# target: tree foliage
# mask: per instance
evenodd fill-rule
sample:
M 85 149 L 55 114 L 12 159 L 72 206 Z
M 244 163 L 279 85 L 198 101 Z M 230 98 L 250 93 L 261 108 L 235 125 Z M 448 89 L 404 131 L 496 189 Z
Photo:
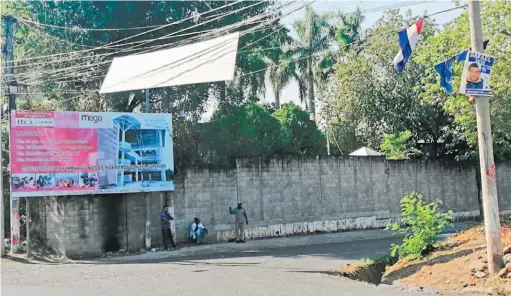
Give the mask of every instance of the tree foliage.
M 299 106 L 289 103 L 283 105 L 282 108 L 278 110 L 274 113 L 274 117 L 277 118 L 290 136 L 290 146 L 287 152 L 298 155 L 320 155 L 325 153 L 326 141 L 324 136 L 318 129 L 315 122 L 309 119 L 309 114 L 303 110 Z
M 403 15 L 396 11 L 389 11 L 369 30 L 367 39 L 359 46 L 355 46 L 347 51 L 343 58 L 335 66 L 335 73 L 330 81 L 333 85 L 326 99 L 328 108 L 333 118 L 342 118 L 347 127 L 334 130 L 333 138 L 350 139 L 346 135 L 354 134 L 359 141 L 369 146 L 377 146 L 384 141 L 385 135 L 398 135 L 406 131 L 411 133 L 409 141 L 410 147 L 419 150 L 421 158 L 451 158 L 459 160 L 474 159 L 477 154 L 477 140 L 474 104 L 465 96 L 454 94 L 450 95 L 440 88 L 438 75 L 434 69 L 434 65 L 470 47 L 468 17 L 465 12 L 442 28 L 435 25 L 434 21 L 426 21 L 416 48 L 403 73 L 397 73 L 392 63 L 393 57 L 399 49 L 396 40 L 396 33 L 403 27 L 407 27 L 418 19 L 409 13 Z M 511 73 L 511 60 L 509 38 L 508 34 L 511 30 L 509 21 L 510 3 L 500 2 L 485 2 L 482 7 L 484 35 L 491 40 L 486 53 L 498 57 L 492 73 L 491 85 L 496 95 L 490 101 L 496 159 L 509 159 L 511 146 L 511 103 L 511 83 L 508 78 Z M 453 85 L 458 88 L 461 63 L 454 67 L 455 77 Z M 339 143 L 340 148 L 350 143 Z
M 237 158 L 269 157 L 279 154 L 286 154 L 290 143 L 290 138 L 289 133 L 285 130 L 277 119 L 269 114 L 260 104 L 249 102 L 239 106 L 227 105 L 223 105 L 214 113 L 210 123 L 205 124 L 201 132 L 203 138 L 202 142 L 204 151 L 209 151 L 210 163 L 233 164 Z
M 138 110 L 144 102 L 144 92 L 140 91 L 99 96 L 97 91 L 111 61 L 114 57 L 171 47 L 215 37 L 210 31 L 236 24 L 255 16 L 263 15 L 274 5 L 272 1 L 244 2 L 202 1 L 27 1 L 3 2 L 3 11 L 20 19 L 16 27 L 16 67 L 19 83 L 26 88 L 24 93 L 41 93 L 42 100 L 36 102 L 30 97 L 19 96 L 20 107 L 57 110 L 98 111 L 123 111 L 130 112 Z M 237 93 L 243 94 L 243 100 L 264 93 L 264 74 L 256 71 L 265 69 L 266 65 L 255 53 L 256 49 L 270 47 L 269 40 L 265 36 L 283 28 L 276 23 L 242 35 L 238 46 L 244 50 L 237 55 L 236 80 L 230 87 L 238 89 Z M 200 85 L 184 86 L 154 90 L 151 97 L 154 110 L 176 113 L 183 110 L 199 119 L 211 94 L 221 100 L 228 91 L 217 83 L 210 83 Z M 246 30 L 259 24 L 252 23 L 238 26 L 237 30 Z M 269 13 L 261 19 L 271 22 L 272 15 Z M 37 26 L 29 21 L 40 22 L 49 26 Z M 156 28 L 159 24 L 167 27 Z M 137 28 L 132 31 L 125 28 Z
M 411 131 L 406 131 L 398 134 L 399 135 L 388 134 L 384 134 L 384 138 L 380 146 L 381 151 L 385 154 L 388 159 L 402 160 L 403 159 L 409 159 L 412 152 L 409 143 L 411 136 Z

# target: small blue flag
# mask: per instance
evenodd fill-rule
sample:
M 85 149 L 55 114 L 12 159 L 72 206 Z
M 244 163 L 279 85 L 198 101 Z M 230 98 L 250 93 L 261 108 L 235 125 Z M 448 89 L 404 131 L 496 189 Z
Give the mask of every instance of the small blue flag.
M 435 70 L 440 74 L 440 86 L 446 89 L 446 90 L 450 95 L 453 91 L 452 86 L 452 64 L 456 57 L 457 56 L 454 56 L 440 63 L 435 66 Z

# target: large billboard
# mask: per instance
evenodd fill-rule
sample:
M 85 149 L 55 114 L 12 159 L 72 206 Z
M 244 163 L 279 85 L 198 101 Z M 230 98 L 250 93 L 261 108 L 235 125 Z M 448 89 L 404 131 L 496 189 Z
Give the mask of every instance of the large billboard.
M 93 112 L 14 111 L 11 118 L 11 140 L 10 144 L 11 166 L 11 193 L 13 197 L 27 197 L 96 194 L 162 191 L 174 190 L 174 173 L 172 131 L 172 119 L 170 114 Z

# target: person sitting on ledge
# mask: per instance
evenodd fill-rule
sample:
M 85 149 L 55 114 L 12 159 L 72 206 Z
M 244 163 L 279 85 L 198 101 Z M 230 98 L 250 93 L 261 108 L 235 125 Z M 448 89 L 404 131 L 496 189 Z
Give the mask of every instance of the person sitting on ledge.
M 200 219 L 196 217 L 194 220 L 194 223 L 191 224 L 189 238 L 195 243 L 199 245 L 205 242 L 208 231 L 200 221 Z

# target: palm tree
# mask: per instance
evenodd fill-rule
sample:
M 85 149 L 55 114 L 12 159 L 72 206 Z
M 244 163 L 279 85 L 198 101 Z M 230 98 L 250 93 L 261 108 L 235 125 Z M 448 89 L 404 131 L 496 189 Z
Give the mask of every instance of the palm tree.
M 361 41 L 362 31 L 361 25 L 364 20 L 362 13 L 358 7 L 354 13 L 350 13 L 344 14 L 342 13 L 338 14 L 339 24 L 335 30 L 335 35 L 339 43 L 341 51 L 346 51 L 350 45 L 357 45 L 357 43 Z
M 292 78 L 298 79 L 296 72 L 296 64 L 293 60 L 293 53 L 290 51 L 279 50 L 276 54 L 265 56 L 264 59 L 268 67 L 267 74 L 269 78 L 274 92 L 275 98 L 275 108 L 280 110 L 280 95 L 284 87 L 288 85 Z
M 295 29 L 298 34 L 298 39 L 294 42 L 293 47 L 300 77 L 301 80 L 306 82 L 307 98 L 306 104 L 308 113 L 315 115 L 315 98 L 314 94 L 315 78 L 314 72 L 319 65 L 322 59 L 318 56 L 329 49 L 334 36 L 334 31 L 332 27 L 328 22 L 327 15 L 319 15 L 315 13 L 311 6 L 307 6 L 305 19 L 295 23 Z

